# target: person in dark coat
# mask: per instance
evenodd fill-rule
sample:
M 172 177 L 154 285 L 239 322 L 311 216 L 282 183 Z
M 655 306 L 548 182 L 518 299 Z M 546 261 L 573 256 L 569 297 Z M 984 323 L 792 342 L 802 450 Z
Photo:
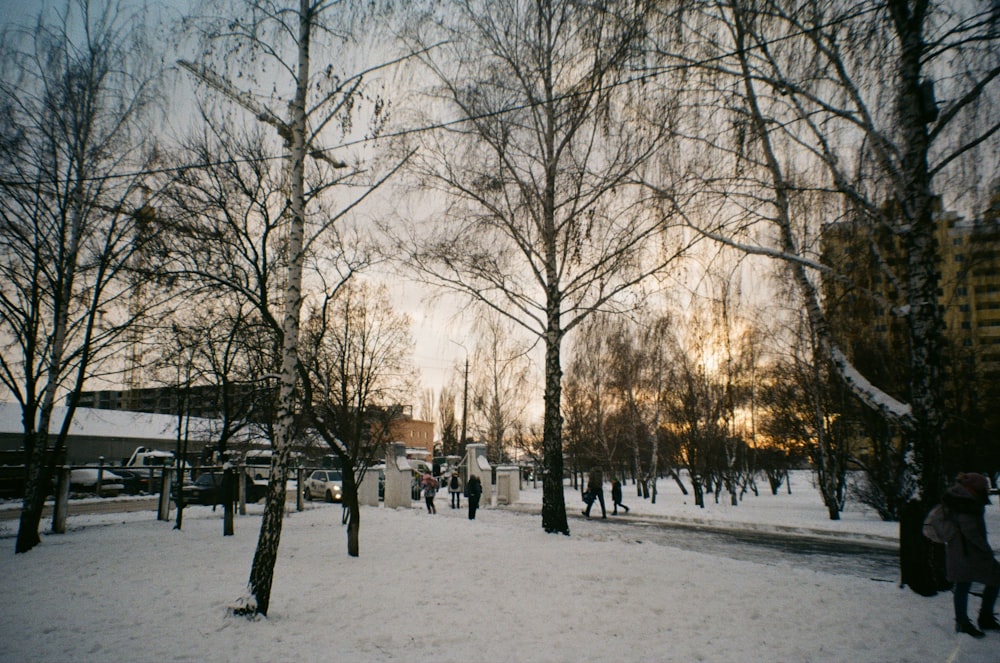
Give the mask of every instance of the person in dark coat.
M 605 500 L 603 490 L 603 476 L 601 470 L 595 467 L 590 472 L 588 478 L 587 492 L 591 495 L 591 499 L 587 501 L 587 506 L 583 513 L 584 517 L 590 517 L 590 511 L 594 502 L 594 498 L 600 502 L 602 513 L 602 518 L 606 518 L 606 513 Z
M 614 509 L 613 511 L 613 515 L 617 515 L 619 506 L 627 513 L 631 510 L 628 507 L 622 503 L 623 496 L 622 489 L 622 483 L 618 478 L 614 478 L 612 482 L 612 496 Z
M 476 510 L 477 511 L 482 493 L 482 483 L 477 475 L 473 474 L 469 476 L 466 486 L 466 495 L 468 499 L 468 519 L 475 519 Z
M 448 487 L 451 498 L 451 508 L 456 509 L 460 508 L 460 499 L 462 491 L 461 483 L 457 469 L 451 473 L 451 475 L 448 483 Z
M 947 490 L 942 499 L 948 517 L 955 526 L 955 534 L 946 544 L 946 576 L 948 581 L 954 584 L 953 597 L 956 631 L 978 638 L 984 637 L 984 630 L 1000 630 L 1000 626 L 993 612 L 1000 588 L 1000 563 L 994 557 L 988 539 L 984 517 L 985 504 L 989 504 L 989 481 L 984 475 L 975 473 L 963 473 L 958 475 L 956 483 Z M 972 582 L 985 584 L 976 627 L 968 618 L 968 597 Z

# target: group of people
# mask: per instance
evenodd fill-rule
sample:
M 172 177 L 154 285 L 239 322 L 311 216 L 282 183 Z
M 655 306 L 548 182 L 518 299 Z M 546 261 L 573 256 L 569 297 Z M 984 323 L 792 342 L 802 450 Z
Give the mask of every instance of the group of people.
M 584 493 L 584 499 L 587 508 L 582 512 L 585 517 L 589 518 L 591 509 L 595 502 L 599 502 L 601 507 L 602 519 L 607 517 L 603 488 L 603 474 L 599 468 L 594 468 L 589 472 L 587 488 Z M 627 514 L 630 509 L 623 502 L 622 483 L 617 477 L 612 479 L 612 497 L 614 509 L 612 515 L 617 515 L 620 506 Z
M 482 491 L 482 484 L 480 478 L 473 474 L 469 476 L 468 480 L 463 487 L 458 471 L 454 470 L 442 485 L 437 478 L 426 472 L 422 477 L 421 484 L 427 509 L 429 514 L 436 514 L 436 507 L 433 501 L 439 488 L 446 486 L 450 495 L 452 509 L 459 509 L 463 493 L 467 499 L 468 507 L 468 519 L 474 520 L 478 509 Z

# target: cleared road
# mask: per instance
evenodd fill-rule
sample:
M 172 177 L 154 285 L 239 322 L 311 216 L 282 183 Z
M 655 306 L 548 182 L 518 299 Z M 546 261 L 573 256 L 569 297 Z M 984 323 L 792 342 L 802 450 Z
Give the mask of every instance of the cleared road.
M 585 517 L 570 513 L 570 525 L 573 536 L 614 536 L 624 540 L 651 544 L 776 566 L 787 564 L 815 569 L 822 572 L 854 576 L 880 582 L 898 583 L 899 575 L 898 548 L 887 542 L 868 542 L 828 536 L 811 536 L 791 532 L 751 531 L 682 523 L 638 516 L 620 516 L 606 519 Z M 509 511 L 529 515 L 539 515 L 537 506 L 523 507 L 519 505 Z

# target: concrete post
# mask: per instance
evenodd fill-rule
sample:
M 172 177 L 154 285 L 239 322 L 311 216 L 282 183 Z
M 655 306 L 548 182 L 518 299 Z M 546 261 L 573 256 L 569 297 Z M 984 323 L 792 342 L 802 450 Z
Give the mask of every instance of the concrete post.
M 165 521 L 169 521 L 170 505 L 170 494 L 171 490 L 173 469 L 168 467 L 164 467 L 162 472 L 161 479 L 158 514 L 158 520 Z
M 464 462 L 466 473 L 465 480 L 467 485 L 469 476 L 474 475 L 479 477 L 483 492 L 480 502 L 481 508 L 492 504 L 493 495 L 492 484 L 492 469 L 486 455 L 486 445 L 479 443 L 471 443 L 466 446 L 466 456 Z
M 246 466 L 241 463 L 238 467 L 237 489 L 238 491 L 238 511 L 239 515 L 246 515 L 247 513 L 246 498 L 247 488 L 246 484 L 247 478 Z
M 95 488 L 95 492 L 97 497 L 102 497 L 102 488 L 104 469 L 104 456 L 99 456 L 99 462 L 97 476 L 97 480 Z
M 412 469 L 406 457 L 406 448 L 404 443 L 392 443 L 387 446 L 384 491 L 384 502 L 385 508 L 412 507 L 411 483 L 412 479 Z
M 68 513 L 68 503 L 70 487 L 70 467 L 64 466 L 57 469 L 57 477 L 58 477 L 53 519 L 53 532 L 60 534 L 65 533 Z
M 501 465 L 496 468 L 497 485 L 496 498 L 497 504 L 503 504 L 508 505 L 513 504 L 519 500 L 519 477 L 520 469 L 515 465 Z
M 377 507 L 379 505 L 378 488 L 379 479 L 378 475 L 378 471 L 369 468 L 362 472 L 356 472 L 356 484 L 358 487 L 358 500 L 360 505 Z

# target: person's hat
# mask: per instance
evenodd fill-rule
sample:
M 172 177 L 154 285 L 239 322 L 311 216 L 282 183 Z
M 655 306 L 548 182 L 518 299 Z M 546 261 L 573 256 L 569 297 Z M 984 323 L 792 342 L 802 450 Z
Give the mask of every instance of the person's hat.
M 980 498 L 986 503 L 990 503 L 989 497 L 990 485 L 986 476 L 978 473 L 961 473 L 958 477 L 958 483 Z

